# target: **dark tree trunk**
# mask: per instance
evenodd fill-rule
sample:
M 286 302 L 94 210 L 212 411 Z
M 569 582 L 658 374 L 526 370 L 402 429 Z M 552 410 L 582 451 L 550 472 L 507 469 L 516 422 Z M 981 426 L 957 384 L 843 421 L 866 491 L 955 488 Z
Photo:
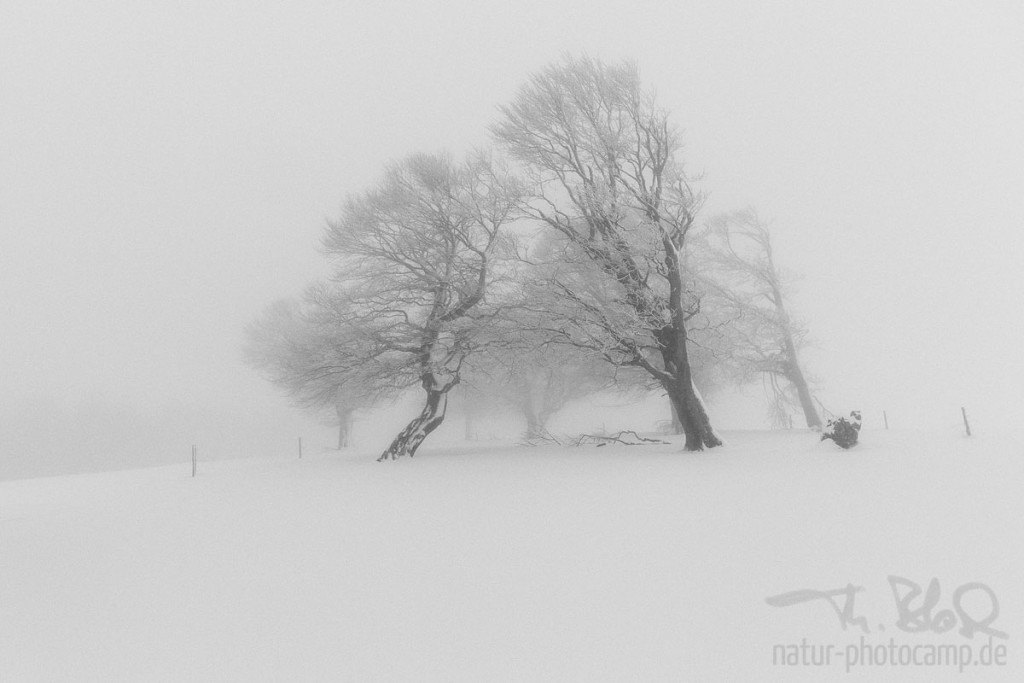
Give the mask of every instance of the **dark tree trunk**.
M 447 390 L 428 389 L 425 405 L 420 415 L 409 423 L 382 454 L 378 460 L 397 459 L 405 455 L 412 457 L 425 438 L 438 427 L 444 421 L 447 404 Z
M 686 438 L 684 448 L 689 451 L 697 451 L 722 445 L 722 442 L 713 429 L 703 401 L 695 391 L 692 382 L 688 379 L 676 379 L 676 388 L 670 391 L 677 412 Z
M 722 445 L 721 441 L 714 431 L 702 400 L 697 393 L 694 386 L 686 346 L 686 333 L 680 316 L 674 323 L 666 326 L 657 331 L 656 336 L 660 344 L 665 369 L 671 378 L 662 381 L 680 421 L 686 438 L 684 448 L 688 451 L 697 451 Z
M 684 433 L 683 426 L 679 416 L 679 413 L 676 407 L 676 403 L 672 400 L 670 395 L 671 421 L 671 433 L 678 435 Z
M 688 451 L 697 451 L 722 445 L 721 440 L 714 431 L 702 400 L 694 390 L 692 382 L 687 382 L 681 386 L 675 383 L 670 387 L 666 387 L 675 413 L 679 416 L 683 433 L 686 437 L 684 448 Z
M 698 424 L 699 431 L 703 444 L 708 447 L 714 447 L 724 444 L 713 428 L 702 396 L 691 379 L 689 387 L 689 399 L 692 403 L 692 412 Z
M 686 313 L 682 304 L 686 287 L 682 272 L 682 264 L 679 259 L 685 234 L 684 230 L 673 237 L 665 236 L 663 240 L 666 275 L 669 286 L 669 309 L 671 313 L 671 322 L 653 332 L 660 347 L 665 373 L 669 376 L 661 381 L 667 391 L 679 417 L 686 438 L 684 448 L 688 451 L 697 451 L 723 445 L 714 431 L 702 400 L 696 390 L 693 382 L 687 347 Z

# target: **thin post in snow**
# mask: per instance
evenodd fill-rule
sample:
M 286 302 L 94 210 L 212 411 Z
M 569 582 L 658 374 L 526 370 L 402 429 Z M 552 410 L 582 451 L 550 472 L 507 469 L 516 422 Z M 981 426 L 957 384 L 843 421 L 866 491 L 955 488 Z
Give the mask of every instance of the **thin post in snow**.
M 965 407 L 961 407 L 961 410 L 967 437 L 971 436 L 971 431 L 966 413 Z
M 883 417 L 885 428 L 887 431 L 889 429 L 889 425 L 887 417 L 887 414 L 885 410 L 883 410 Z

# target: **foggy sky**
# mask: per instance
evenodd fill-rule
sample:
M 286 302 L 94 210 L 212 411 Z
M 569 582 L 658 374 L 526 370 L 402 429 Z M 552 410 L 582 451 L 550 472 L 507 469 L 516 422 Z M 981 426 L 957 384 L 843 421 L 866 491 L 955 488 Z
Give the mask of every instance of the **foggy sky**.
M 570 51 L 610 60 L 632 57 L 684 133 L 684 159 L 710 195 L 706 213 L 752 205 L 772 221 L 778 262 L 801 275 L 791 306 L 808 323 L 815 346 L 805 357 L 827 407 L 862 410 L 955 424 L 962 403 L 992 423 L 1011 413 L 1022 394 L 1024 209 L 1024 9 L 1015 1 L 944 2 L 477 2 L 134 3 L 4 2 L 0 9 L 0 298 L 3 302 L 0 407 L 9 411 L 32 400 L 79 406 L 93 402 L 173 411 L 181 408 L 288 415 L 286 401 L 241 363 L 242 328 L 267 302 L 296 293 L 327 270 L 317 245 L 326 219 L 336 214 L 345 196 L 375 183 L 385 162 L 415 151 L 462 151 L 489 144 L 486 129 L 528 74 Z

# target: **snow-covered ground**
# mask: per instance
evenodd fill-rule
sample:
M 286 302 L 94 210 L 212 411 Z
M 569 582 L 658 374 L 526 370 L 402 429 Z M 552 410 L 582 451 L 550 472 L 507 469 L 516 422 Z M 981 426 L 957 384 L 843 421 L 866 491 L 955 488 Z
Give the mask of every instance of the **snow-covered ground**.
M 1024 635 L 1024 514 L 1024 437 L 865 430 L 858 447 L 847 453 L 807 432 L 726 432 L 727 447 L 693 455 L 673 446 L 560 448 L 483 444 L 424 448 L 414 460 L 376 464 L 374 450 L 202 463 L 194 480 L 189 465 L 0 483 L 0 681 L 23 681 L 863 681 L 1024 680 L 1020 640 Z M 988 628 L 1005 632 L 1006 666 L 858 666 L 848 675 L 846 657 L 864 660 L 876 645 L 922 659 L 943 644 L 980 658 L 989 638 L 959 634 L 963 619 L 947 632 L 904 633 L 888 577 L 892 575 L 941 586 L 937 606 L 922 620 L 941 630 L 958 586 L 980 581 L 997 597 L 1000 612 Z M 843 621 L 824 599 L 775 608 L 765 598 L 803 589 L 831 590 L 859 585 L 852 617 L 865 617 L 869 633 Z M 773 663 L 805 639 L 808 645 L 833 645 L 828 665 Z M 976 587 L 960 595 L 961 612 L 982 623 L 993 607 L 986 590 Z

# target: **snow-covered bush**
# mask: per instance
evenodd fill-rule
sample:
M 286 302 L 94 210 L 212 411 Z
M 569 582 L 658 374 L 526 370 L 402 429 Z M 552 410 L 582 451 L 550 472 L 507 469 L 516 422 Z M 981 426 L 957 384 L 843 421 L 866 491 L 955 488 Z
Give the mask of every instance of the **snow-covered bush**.
M 861 426 L 861 415 L 859 411 L 851 411 L 849 421 L 846 417 L 833 418 L 828 421 L 826 429 L 822 432 L 821 440 L 831 439 L 838 445 L 844 449 L 848 449 L 857 444 L 859 433 Z

